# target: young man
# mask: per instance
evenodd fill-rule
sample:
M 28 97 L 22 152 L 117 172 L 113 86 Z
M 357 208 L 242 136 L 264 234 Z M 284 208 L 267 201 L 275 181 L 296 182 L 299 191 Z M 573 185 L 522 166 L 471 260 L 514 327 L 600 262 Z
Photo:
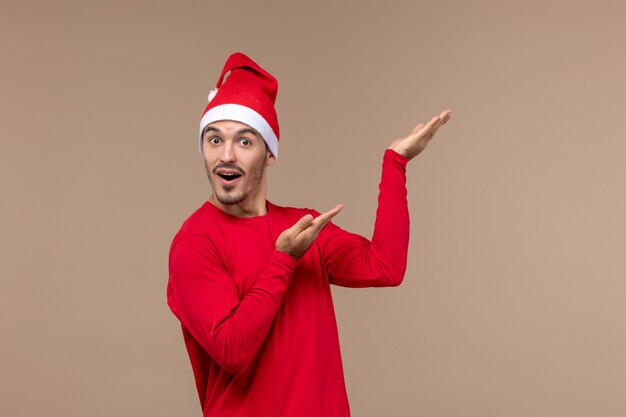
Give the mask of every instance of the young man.
M 419 123 L 407 137 L 395 140 L 384 153 L 382 173 L 374 233 L 371 240 L 343 230 L 329 221 L 342 209 L 342 204 L 322 214 L 313 210 L 277 206 L 266 200 L 266 169 L 277 159 L 279 131 L 274 105 L 278 81 L 246 56 L 236 52 L 226 63 L 200 122 L 200 148 L 213 192 L 209 200 L 186 220 L 172 242 L 169 262 L 170 274 L 167 292 L 167 303 L 180 321 L 204 416 L 331 417 L 350 417 L 330 284 L 351 287 L 397 286 L 402 282 L 406 266 L 409 237 L 409 217 L 406 196 L 406 163 L 424 149 L 439 127 L 449 119 L 451 112 L 445 111 L 425 125 Z

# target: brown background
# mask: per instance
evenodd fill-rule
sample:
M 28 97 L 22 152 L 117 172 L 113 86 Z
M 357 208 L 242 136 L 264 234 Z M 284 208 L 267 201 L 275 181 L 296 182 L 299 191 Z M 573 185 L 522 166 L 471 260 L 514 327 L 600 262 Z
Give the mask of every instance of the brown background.
M 626 416 L 626 265 L 626 192 L 624 105 L 626 101 L 625 3 L 621 1 L 466 1 L 170 2 L 85 1 L 25 2 L 3 0 L 0 21 L 0 115 L 2 196 L 0 310 L 1 335 L 0 416 L 199 416 L 199 405 L 179 326 L 165 304 L 168 247 L 181 222 L 207 199 L 210 193 L 196 145 L 197 124 L 208 93 L 229 53 L 243 50 L 280 79 L 278 106 L 282 131 L 280 162 L 270 168 L 269 198 L 275 203 L 326 209 L 341 201 L 347 206 L 335 221 L 344 228 L 370 236 L 382 153 L 389 142 L 447 106 L 453 109 L 453 119 L 408 169 L 412 235 L 409 268 L 403 286 L 390 289 L 334 289 L 348 392 L 354 416 Z

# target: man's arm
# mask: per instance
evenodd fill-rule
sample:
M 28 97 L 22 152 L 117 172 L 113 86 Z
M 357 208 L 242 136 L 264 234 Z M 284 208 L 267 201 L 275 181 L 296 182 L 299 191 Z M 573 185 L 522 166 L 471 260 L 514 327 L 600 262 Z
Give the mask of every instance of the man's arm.
M 394 141 L 385 153 L 383 160 L 383 166 L 374 231 L 371 241 L 359 235 L 348 232 L 331 223 L 320 235 L 320 246 L 331 284 L 349 287 L 368 287 L 397 286 L 402 282 L 406 268 L 409 238 L 409 217 L 406 186 L 406 166 L 408 161 L 420 153 L 432 138 L 439 127 L 447 122 L 451 113 L 446 110 L 425 125 L 421 123 L 416 126 L 407 137 Z
M 234 281 L 222 264 L 217 250 L 207 236 L 188 236 L 174 242 L 170 251 L 170 274 L 167 291 L 167 302 L 173 312 L 189 332 L 215 361 L 226 371 L 233 374 L 240 374 L 244 372 L 256 354 L 266 337 L 280 305 L 298 258 L 308 249 L 326 223 L 341 210 L 339 206 L 315 218 L 310 215 L 304 216 L 290 228 L 286 229 L 277 239 L 276 248 L 252 288 L 240 300 Z
M 234 281 L 224 268 L 215 249 L 205 236 L 188 236 L 175 243 L 170 252 L 170 275 L 167 292 L 167 302 L 172 311 L 179 319 L 181 323 L 215 361 L 226 371 L 233 374 L 240 374 L 244 372 L 263 342 L 280 304 L 295 266 L 296 260 L 282 252 L 275 251 L 268 260 L 267 264 L 250 291 L 240 299 Z

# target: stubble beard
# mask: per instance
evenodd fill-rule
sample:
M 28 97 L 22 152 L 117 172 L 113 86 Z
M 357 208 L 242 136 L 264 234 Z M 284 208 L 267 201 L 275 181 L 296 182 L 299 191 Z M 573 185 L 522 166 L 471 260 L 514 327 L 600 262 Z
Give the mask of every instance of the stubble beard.
M 248 198 L 251 192 L 258 190 L 263 179 L 265 163 L 267 158 L 263 158 L 258 165 L 251 168 L 249 173 L 242 175 L 242 180 L 247 179 L 248 183 L 247 189 L 244 189 L 238 192 L 232 192 L 237 187 L 221 184 L 215 179 L 215 175 L 205 162 L 205 164 L 207 175 L 215 196 L 219 202 L 225 205 L 232 205 L 240 203 Z

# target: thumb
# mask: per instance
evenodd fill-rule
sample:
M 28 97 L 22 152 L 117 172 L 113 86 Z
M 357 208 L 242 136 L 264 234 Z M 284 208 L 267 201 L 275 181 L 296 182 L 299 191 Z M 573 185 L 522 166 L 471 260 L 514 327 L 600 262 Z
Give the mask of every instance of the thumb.
M 301 231 L 307 229 L 310 225 L 313 219 L 313 217 L 311 214 L 307 214 L 295 223 L 293 227 Z
M 417 133 L 424 128 L 425 125 L 423 123 L 419 123 L 411 132 L 411 134 L 415 134 Z

